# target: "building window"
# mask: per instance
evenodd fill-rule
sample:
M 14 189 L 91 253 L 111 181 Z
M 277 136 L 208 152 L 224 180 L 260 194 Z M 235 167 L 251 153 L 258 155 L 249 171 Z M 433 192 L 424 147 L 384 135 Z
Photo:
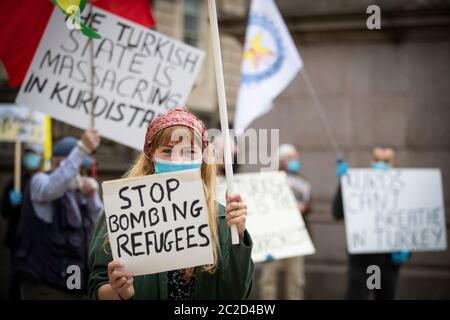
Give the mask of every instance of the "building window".
M 198 46 L 200 29 L 201 5 L 202 0 L 183 0 L 184 6 L 184 34 L 183 38 L 184 42 L 188 44 L 196 47 Z

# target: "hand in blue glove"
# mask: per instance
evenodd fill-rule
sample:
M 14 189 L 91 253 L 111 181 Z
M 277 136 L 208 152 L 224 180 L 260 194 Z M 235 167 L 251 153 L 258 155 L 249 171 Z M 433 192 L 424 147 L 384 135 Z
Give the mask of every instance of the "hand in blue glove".
M 275 260 L 273 256 L 270 254 L 269 253 L 266 257 L 266 262 L 271 262 Z
M 17 206 L 21 204 L 22 200 L 22 193 L 19 191 L 11 190 L 9 194 L 10 201 L 13 206 Z
M 406 261 L 410 258 L 410 252 L 405 250 L 401 250 L 403 251 L 392 253 L 391 256 L 391 260 L 393 264 L 400 264 Z
M 336 176 L 339 178 L 346 174 L 348 172 L 349 166 L 342 158 L 338 156 L 336 159 Z

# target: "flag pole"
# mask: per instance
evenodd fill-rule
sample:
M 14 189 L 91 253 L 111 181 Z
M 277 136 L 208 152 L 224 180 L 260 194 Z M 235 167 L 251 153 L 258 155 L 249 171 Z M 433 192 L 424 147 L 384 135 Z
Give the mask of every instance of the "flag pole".
M 342 157 L 342 154 L 338 144 L 332 132 L 330 124 L 326 116 L 320 101 L 314 87 L 304 65 L 301 71 L 301 74 L 306 84 L 307 89 L 312 99 L 313 105 L 317 112 L 321 120 L 324 127 L 329 141 L 334 151 L 338 157 Z
M 235 189 L 233 174 L 230 137 L 229 133 L 227 108 L 225 90 L 222 63 L 218 27 L 216 5 L 215 0 L 208 0 L 208 4 L 210 24 L 212 42 L 214 58 L 215 71 L 217 87 L 221 129 L 224 141 L 224 161 L 227 186 L 227 194 L 234 194 L 236 190 Z M 231 225 L 231 237 L 233 245 L 239 244 L 239 237 L 237 227 L 236 225 Z
M 90 127 L 91 129 L 95 128 L 95 87 L 94 83 L 95 77 L 95 67 L 94 62 L 95 58 L 94 51 L 94 40 L 95 39 L 91 38 L 90 55 L 90 60 L 91 64 L 90 73 L 91 87 L 90 85 L 92 100 L 92 105 L 90 117 Z M 97 179 L 97 165 L 95 155 L 92 154 L 91 157 L 93 162 L 91 168 L 91 176 L 95 179 Z M 93 2 L 90 2 L 89 7 L 89 13 L 91 21 L 93 20 Z
M 49 115 L 45 115 L 45 131 L 44 152 L 44 164 L 43 168 L 45 172 L 46 171 L 50 170 L 51 165 L 50 163 L 52 156 L 52 124 L 51 119 Z
M 21 141 L 20 141 L 16 138 L 15 144 L 15 148 L 14 175 L 14 191 L 19 192 L 21 191 L 21 162 L 22 154 Z
M 94 58 L 95 60 L 94 51 L 94 39 L 91 38 L 90 41 L 91 41 L 90 52 L 90 83 L 91 81 L 90 87 L 92 99 L 92 105 L 90 117 L 90 128 L 95 128 L 95 112 L 94 114 L 95 104 L 94 100 L 95 96 L 95 87 L 94 83 L 95 77 L 95 73 Z M 92 22 L 93 16 L 93 4 L 91 1 L 89 4 L 89 18 Z

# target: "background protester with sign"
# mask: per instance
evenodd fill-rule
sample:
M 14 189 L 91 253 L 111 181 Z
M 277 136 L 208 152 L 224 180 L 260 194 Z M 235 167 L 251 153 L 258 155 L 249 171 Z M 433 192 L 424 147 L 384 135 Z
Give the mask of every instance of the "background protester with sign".
M 348 253 L 348 266 L 347 299 L 368 299 L 371 292 L 367 286 L 367 267 L 371 265 L 375 265 L 379 267 L 381 271 L 381 288 L 374 291 L 375 299 L 386 300 L 391 300 L 395 299 L 398 278 L 401 264 L 409 258 L 409 253 L 405 252 L 399 253 L 353 254 Z M 372 161 L 372 168 L 379 170 L 387 170 L 396 166 L 395 151 L 391 148 L 386 148 L 378 147 L 373 149 Z M 336 219 L 342 219 L 344 216 L 344 210 L 342 196 L 341 186 L 339 186 L 333 202 L 332 213 Z M 336 172 L 338 176 L 345 175 L 348 170 L 348 166 L 344 161 L 339 161 Z
M 22 208 L 22 200 L 25 189 L 32 176 L 41 168 L 42 160 L 43 146 L 36 143 L 26 143 L 24 146 L 24 151 L 22 159 L 22 164 L 23 166 L 20 191 L 14 190 L 14 180 L 12 179 L 7 183 L 3 192 L 3 199 L 1 207 L 2 216 L 9 221 L 8 228 L 5 240 L 5 244 L 9 247 L 10 251 L 11 276 L 10 283 L 9 298 L 12 300 L 20 300 L 20 277 L 16 268 L 13 257 L 15 256 L 16 248 L 16 243 L 17 229 L 20 217 L 20 213 Z
M 304 299 L 305 273 L 305 267 L 304 256 L 297 256 L 289 258 L 267 262 L 262 264 L 262 271 L 260 281 L 262 299 L 277 299 L 278 277 L 280 268 L 285 268 L 286 299 L 294 300 Z M 292 144 L 284 144 L 279 147 L 278 151 L 280 170 L 286 171 L 289 185 L 298 203 L 299 212 L 305 217 L 310 211 L 311 185 L 299 176 L 301 165 L 298 151 Z
M 126 177 L 135 177 L 191 169 L 200 168 L 204 189 L 213 249 L 214 263 L 198 267 L 133 277 L 134 275 L 125 271 L 120 261 L 112 260 L 111 247 L 108 239 L 105 215 L 101 216 L 91 245 L 89 258 L 91 270 L 89 285 L 90 298 L 97 299 L 127 300 L 132 299 L 170 299 L 177 300 L 200 299 L 245 299 L 249 295 L 252 284 L 254 268 L 251 258 L 252 241 L 245 227 L 247 212 L 246 205 L 238 194 L 228 196 L 226 208 L 216 203 L 214 190 L 215 180 L 215 163 L 212 149 L 209 145 L 205 125 L 196 116 L 184 109 L 177 108 L 171 110 L 155 119 L 148 127 L 143 151 L 129 171 Z M 229 228 L 230 224 L 236 224 L 240 237 L 240 245 L 231 245 L 231 238 Z
M 23 280 L 22 291 L 23 299 L 72 299 L 83 298 L 87 283 L 87 266 L 88 244 L 95 219 L 102 208 L 98 192 L 98 186 L 91 179 L 80 176 L 82 164 L 98 148 L 100 141 L 100 137 L 95 129 L 91 129 L 84 132 L 80 141 L 72 137 L 66 137 L 57 142 L 53 150 L 52 171 L 45 173 L 39 173 L 33 176 L 24 194 L 24 199 L 18 231 L 18 239 L 16 255 L 16 261 Z M 81 280 L 78 286 L 69 291 L 67 283 L 70 267 L 76 269 Z

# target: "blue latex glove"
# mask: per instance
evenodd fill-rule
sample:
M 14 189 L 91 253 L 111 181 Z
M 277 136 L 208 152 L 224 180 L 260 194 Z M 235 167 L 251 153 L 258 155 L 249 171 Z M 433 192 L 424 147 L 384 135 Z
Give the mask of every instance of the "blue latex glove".
M 410 252 L 405 250 L 401 250 L 403 251 L 392 253 L 391 255 L 391 259 L 392 263 L 396 264 L 400 264 L 408 260 L 410 256 Z
M 268 254 L 266 258 L 266 262 L 271 262 L 275 260 L 273 256 L 270 254 Z
M 14 190 L 11 190 L 9 194 L 10 201 L 13 206 L 17 206 L 21 204 L 22 200 L 22 193 L 20 191 L 18 192 Z
M 336 159 L 336 176 L 339 178 L 346 174 L 348 172 L 349 166 L 342 158 L 338 156 Z

